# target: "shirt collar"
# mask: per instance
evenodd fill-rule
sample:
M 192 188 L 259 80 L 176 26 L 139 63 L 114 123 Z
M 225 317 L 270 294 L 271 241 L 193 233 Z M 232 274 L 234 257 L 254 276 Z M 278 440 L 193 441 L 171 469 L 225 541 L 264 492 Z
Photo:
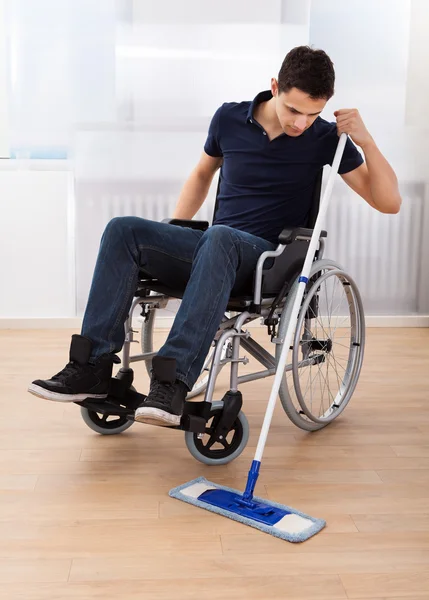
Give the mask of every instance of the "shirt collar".
M 268 90 L 267 91 L 263 91 L 258 94 L 251 103 L 248 111 L 246 117 L 246 122 L 252 121 L 253 117 L 254 111 L 257 105 L 261 103 L 269 100 L 273 97 L 271 92 L 272 91 Z

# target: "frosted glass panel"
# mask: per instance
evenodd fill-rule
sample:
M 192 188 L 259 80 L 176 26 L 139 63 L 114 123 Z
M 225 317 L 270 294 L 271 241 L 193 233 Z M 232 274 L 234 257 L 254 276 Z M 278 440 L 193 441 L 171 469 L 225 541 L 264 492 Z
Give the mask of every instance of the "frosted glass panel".
M 8 89 L 10 112 L 9 116 L 11 155 L 18 157 L 64 158 L 72 154 L 73 135 L 77 123 L 89 121 L 110 121 L 115 118 L 115 94 L 114 47 L 116 20 L 115 0 L 21 0 L 6 0 L 6 23 L 8 62 Z
M 8 116 L 8 105 L 7 82 L 7 70 L 8 64 L 6 52 L 6 36 L 5 13 L 5 0 L 0 0 L 0 159 L 9 157 Z
M 328 104 L 322 116 L 333 122 L 335 109 L 357 107 L 379 146 L 397 173 L 404 204 L 399 215 L 381 215 L 363 204 L 361 199 L 344 185 L 337 184 L 328 219 L 329 238 L 326 253 L 341 261 L 357 282 L 361 290 L 367 314 L 427 314 L 429 310 L 429 270 L 426 239 L 429 234 L 428 188 L 429 170 L 429 143 L 427 113 L 427 74 L 429 70 L 429 47 L 422 23 L 429 23 L 429 3 L 418 0 L 312 0 L 310 16 L 310 43 L 327 51 L 334 61 L 337 79 L 335 96 Z

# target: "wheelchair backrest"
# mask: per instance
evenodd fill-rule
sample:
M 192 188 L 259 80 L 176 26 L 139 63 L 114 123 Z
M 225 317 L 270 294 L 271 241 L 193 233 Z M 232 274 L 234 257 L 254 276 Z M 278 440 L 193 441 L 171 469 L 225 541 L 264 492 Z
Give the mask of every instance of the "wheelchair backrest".
M 287 246 L 284 252 L 278 257 L 267 262 L 267 267 L 263 270 L 262 289 L 262 296 L 267 297 L 276 296 L 284 287 L 286 283 L 292 284 L 300 273 L 307 253 L 309 243 L 302 240 L 297 240 Z M 323 169 L 320 169 L 316 177 L 312 195 L 312 203 L 308 217 L 307 223 L 302 227 L 313 228 L 315 224 L 319 210 L 322 184 L 323 174 Z M 221 180 L 221 176 L 219 175 L 213 219 L 214 220 L 218 206 L 218 197 Z M 288 224 L 283 226 L 287 228 Z
M 284 252 L 274 260 L 271 266 L 263 270 L 262 291 L 262 296 L 268 296 L 277 295 L 281 290 L 286 288 L 288 290 L 293 283 L 300 274 L 304 263 L 308 248 L 309 242 L 302 240 L 296 240 L 285 248 Z M 312 205 L 308 217 L 306 227 L 313 229 L 317 219 L 320 203 L 323 174 L 323 169 L 321 169 L 316 178 L 312 196 Z
M 303 227 L 312 228 L 314 227 L 317 217 L 319 209 L 320 203 L 321 191 L 323 175 L 323 169 L 320 169 L 316 177 L 315 184 L 313 189 L 312 198 L 312 203 L 308 217 L 307 223 L 302 225 Z M 216 214 L 218 209 L 219 201 L 219 195 L 221 180 L 221 173 L 219 176 L 216 194 L 215 203 L 212 222 L 214 222 Z M 284 224 L 285 229 L 289 224 Z

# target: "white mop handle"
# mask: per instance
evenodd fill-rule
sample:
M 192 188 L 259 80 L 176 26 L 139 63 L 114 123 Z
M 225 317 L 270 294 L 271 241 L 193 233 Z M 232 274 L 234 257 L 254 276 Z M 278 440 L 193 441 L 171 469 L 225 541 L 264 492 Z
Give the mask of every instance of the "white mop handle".
M 268 403 L 264 421 L 262 426 L 254 460 L 261 461 L 269 430 L 284 371 L 289 350 L 291 345 L 294 329 L 296 325 L 299 312 L 306 285 L 306 280 L 308 280 L 322 229 L 322 224 L 327 210 L 336 176 L 337 175 L 347 138 L 347 135 L 343 133 L 340 137 L 325 191 L 321 201 L 317 218 L 303 267 L 285 338 L 283 344 L 270 397 Z

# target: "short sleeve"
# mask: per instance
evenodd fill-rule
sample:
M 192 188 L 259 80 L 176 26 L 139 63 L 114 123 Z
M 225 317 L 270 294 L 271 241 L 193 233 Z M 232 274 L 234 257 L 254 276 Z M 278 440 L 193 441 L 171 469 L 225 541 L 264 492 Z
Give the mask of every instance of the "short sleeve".
M 210 124 L 207 138 L 204 147 L 204 151 L 209 155 L 213 157 L 221 157 L 223 156 L 221 148 L 220 139 L 220 119 L 222 108 L 222 106 L 217 109 L 217 110 L 213 116 Z
M 364 161 L 362 156 L 358 149 L 351 139 L 348 137 L 338 172 L 342 175 L 354 170 L 360 166 Z M 337 132 L 336 124 L 332 124 L 332 130 L 330 136 L 329 153 L 324 164 L 332 164 L 339 139 Z

